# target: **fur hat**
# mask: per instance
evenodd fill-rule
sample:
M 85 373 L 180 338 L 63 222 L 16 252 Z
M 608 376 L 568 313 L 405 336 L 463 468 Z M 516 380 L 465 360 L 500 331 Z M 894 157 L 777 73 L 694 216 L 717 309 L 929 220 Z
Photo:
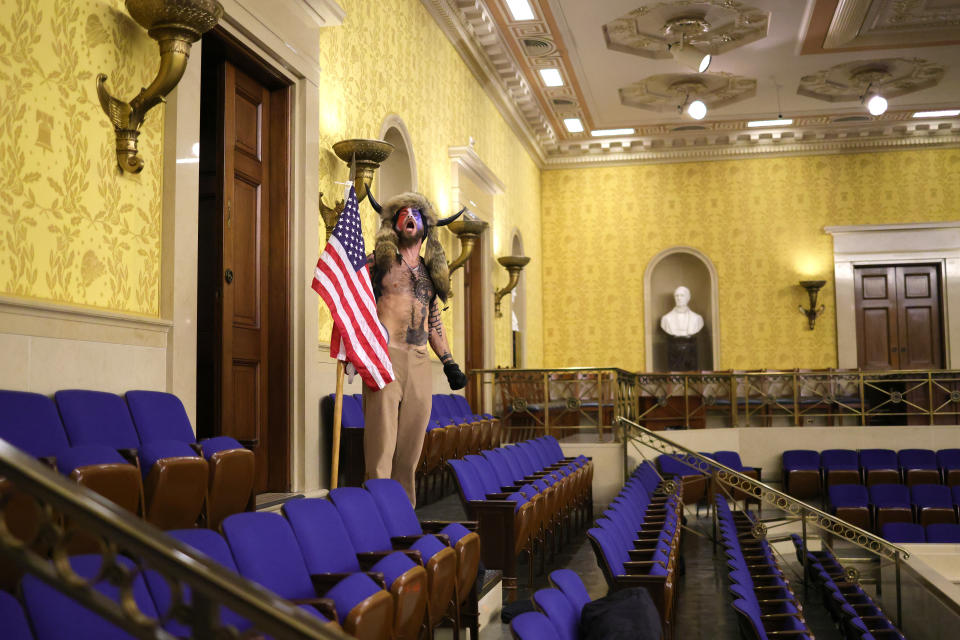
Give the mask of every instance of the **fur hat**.
M 424 259 L 437 296 L 446 303 L 449 293 L 449 274 L 448 265 L 444 251 L 437 237 L 438 218 L 432 203 L 423 195 L 412 192 L 406 192 L 393 197 L 386 201 L 380 210 L 381 224 L 375 238 L 375 266 L 382 273 L 386 273 L 400 258 L 398 243 L 399 237 L 394 227 L 396 215 L 401 209 L 408 207 L 420 210 L 424 227 Z

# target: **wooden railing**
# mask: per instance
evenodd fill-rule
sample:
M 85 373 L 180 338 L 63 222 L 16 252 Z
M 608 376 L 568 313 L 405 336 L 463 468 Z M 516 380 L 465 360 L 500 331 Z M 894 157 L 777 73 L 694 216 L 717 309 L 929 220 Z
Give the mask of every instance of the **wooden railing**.
M 756 426 L 853 425 L 911 425 L 960 424 L 960 370 L 893 371 L 828 370 L 726 371 L 653 373 L 635 373 L 615 368 L 567 368 L 563 369 L 491 369 L 471 371 L 473 388 L 485 409 L 501 417 L 508 441 L 548 432 L 560 437 L 577 433 L 596 435 L 600 440 L 616 437 L 615 421 L 621 417 L 637 421 L 651 429 Z

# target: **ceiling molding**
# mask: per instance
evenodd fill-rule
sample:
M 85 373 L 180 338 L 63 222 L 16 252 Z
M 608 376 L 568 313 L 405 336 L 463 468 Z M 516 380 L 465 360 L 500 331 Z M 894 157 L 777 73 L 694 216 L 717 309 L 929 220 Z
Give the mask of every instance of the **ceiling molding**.
M 635 134 L 610 138 L 591 138 L 587 132 L 572 135 L 556 129 L 556 110 L 543 102 L 557 96 L 541 88 L 533 66 L 523 56 L 537 55 L 529 51 L 517 53 L 516 43 L 506 41 L 516 34 L 496 20 L 500 5 L 489 4 L 498 0 L 421 0 L 539 167 L 545 169 L 631 164 L 715 160 L 750 157 L 875 151 L 960 145 L 960 120 L 952 117 L 934 121 L 911 120 L 912 111 L 903 111 L 865 120 L 863 115 L 841 110 L 835 113 L 793 116 L 794 124 L 788 128 L 749 129 L 745 118 L 721 121 L 667 122 L 635 126 Z M 544 19 L 553 28 L 542 34 L 538 22 L 537 33 L 558 50 L 568 47 L 556 25 Z M 577 93 L 570 112 L 586 109 L 582 97 Z M 848 13 L 857 7 L 858 0 L 841 1 Z M 541 11 L 548 0 L 540 0 Z M 597 123 L 585 122 L 589 129 Z M 575 88 L 576 78 L 569 78 Z
M 454 7 L 454 0 L 420 0 L 424 5 L 511 128 L 529 152 L 538 166 L 542 168 L 544 160 L 543 140 L 555 137 L 526 80 L 520 72 L 482 2 L 478 0 L 457 1 Z

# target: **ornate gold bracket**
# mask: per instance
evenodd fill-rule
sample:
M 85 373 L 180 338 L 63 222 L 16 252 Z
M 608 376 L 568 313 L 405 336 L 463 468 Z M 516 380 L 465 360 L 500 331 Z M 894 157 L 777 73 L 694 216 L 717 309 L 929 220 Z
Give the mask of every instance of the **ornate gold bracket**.
M 803 519 L 835 536 L 842 538 L 874 554 L 891 560 L 904 559 L 910 556 L 907 551 L 871 533 L 773 488 L 766 484 L 745 475 L 659 435 L 626 418 L 620 417 L 620 422 L 625 428 L 625 436 L 650 448 L 673 456 L 697 471 L 712 473 L 717 480 L 727 487 L 743 492 L 768 504 Z
M 521 271 L 530 262 L 530 257 L 522 256 L 504 256 L 497 259 L 500 264 L 508 270 L 510 278 L 506 287 L 495 292 L 495 313 L 497 317 L 501 317 L 500 303 L 502 298 L 513 290 L 518 284 Z
M 350 167 L 353 174 L 353 181 L 359 203 L 368 195 L 376 169 L 388 158 L 394 148 L 392 144 L 380 140 L 362 139 L 350 139 L 337 142 L 333 146 L 334 153 Z M 327 206 L 323 201 L 323 192 L 319 193 L 319 210 L 326 229 L 326 238 L 329 238 L 344 208 L 345 204 L 342 199 L 336 201 L 333 207 Z
M 460 219 L 453 222 L 448 225 L 449 230 L 457 236 L 461 244 L 461 251 L 459 256 L 447 265 L 451 276 L 454 271 L 464 265 L 469 258 L 475 246 L 476 242 L 489 225 L 470 211 L 466 211 Z
M 326 234 L 326 238 L 328 241 L 344 208 L 345 204 L 344 200 L 340 199 L 336 201 L 334 207 L 328 207 L 323 201 L 323 192 L 319 192 L 319 210 L 325 226 Z
M 148 111 L 161 102 L 177 85 L 184 73 L 192 43 L 217 24 L 223 13 L 223 7 L 215 0 L 126 0 L 126 7 L 132 18 L 147 30 L 149 36 L 158 42 L 160 53 L 160 64 L 158 72 L 152 83 L 128 103 L 114 98 L 106 88 L 107 75 L 97 75 L 97 94 L 102 108 L 115 128 L 117 161 L 123 172 L 138 173 L 143 169 L 144 161 L 138 155 L 137 144 L 141 126 Z

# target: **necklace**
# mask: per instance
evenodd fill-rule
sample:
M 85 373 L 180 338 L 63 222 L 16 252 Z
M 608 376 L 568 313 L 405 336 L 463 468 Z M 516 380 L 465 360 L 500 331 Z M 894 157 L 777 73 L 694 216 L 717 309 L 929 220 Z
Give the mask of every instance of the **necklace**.
M 421 265 L 421 263 L 418 256 L 416 267 L 411 267 L 406 260 L 401 254 L 401 258 L 406 267 L 412 272 L 415 273 L 419 272 Z

